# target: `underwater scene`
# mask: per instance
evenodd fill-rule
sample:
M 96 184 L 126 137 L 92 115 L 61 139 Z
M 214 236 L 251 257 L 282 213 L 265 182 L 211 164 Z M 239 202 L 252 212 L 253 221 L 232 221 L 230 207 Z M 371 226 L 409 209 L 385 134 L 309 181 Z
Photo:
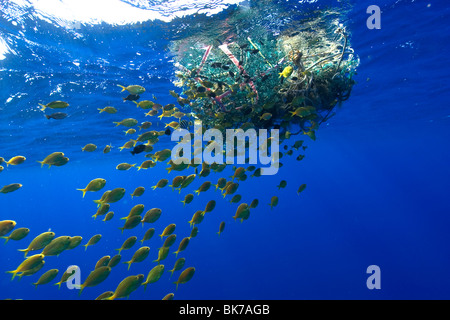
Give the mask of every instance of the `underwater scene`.
M 252 1 L 48 0 L 0 0 L 0 300 L 296 300 L 325 299 L 450 299 L 450 232 L 450 102 L 449 65 L 450 6 L 443 0 L 382 0 L 376 1 L 324 0 Z

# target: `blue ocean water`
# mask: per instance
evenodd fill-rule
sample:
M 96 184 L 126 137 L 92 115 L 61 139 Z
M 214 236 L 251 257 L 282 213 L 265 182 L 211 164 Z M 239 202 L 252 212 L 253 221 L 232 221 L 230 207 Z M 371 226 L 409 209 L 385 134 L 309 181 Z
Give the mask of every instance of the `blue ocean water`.
M 0 220 L 14 219 L 19 227 L 28 227 L 31 231 L 25 239 L 0 245 L 0 299 L 94 299 L 103 292 L 113 290 L 125 276 L 143 273 L 146 277 L 163 242 L 157 235 L 170 223 L 176 223 L 177 243 L 190 233 L 189 221 L 195 211 L 203 209 L 209 200 L 217 200 L 217 206 L 199 226 L 199 233 L 179 255 L 186 258 L 186 267 L 196 267 L 193 280 L 174 289 L 179 270 L 171 279 L 167 271 L 158 282 L 132 292 L 130 299 L 160 299 L 172 291 L 177 299 L 449 299 L 450 281 L 446 271 L 450 265 L 448 224 L 450 178 L 448 141 L 450 134 L 448 33 L 449 5 L 444 1 L 381 1 L 376 2 L 345 3 L 350 8 L 342 20 L 351 34 L 351 45 L 361 60 L 351 97 L 337 110 L 337 115 L 317 130 L 317 141 L 307 141 L 304 160 L 297 162 L 294 157 L 282 157 L 283 166 L 277 175 L 249 179 L 241 183 L 239 193 L 247 203 L 258 197 L 260 205 L 252 211 L 249 219 L 241 223 L 232 219 L 237 207 L 212 190 L 196 196 L 192 203 L 183 208 L 182 200 L 187 191 L 180 194 L 167 189 L 150 190 L 161 178 L 173 179 L 178 173 L 167 174 L 165 162 L 147 170 L 118 171 L 114 168 L 120 162 L 139 163 L 147 158 L 117 149 L 129 139 L 111 123 L 129 116 L 154 122 L 155 130 L 163 130 L 164 124 L 142 116 L 142 111 L 130 102 L 123 102 L 118 84 L 136 83 L 146 86 L 148 99 L 153 93 L 163 105 L 174 101 L 168 92 L 175 88 L 172 83 L 174 71 L 169 45 L 171 41 L 209 30 L 198 30 L 204 20 L 224 21 L 232 11 L 275 5 L 281 11 L 340 8 L 341 2 L 253 2 L 230 5 L 212 16 L 191 15 L 171 20 L 119 25 L 108 23 L 82 25 L 80 29 L 63 28 L 58 19 L 43 19 L 29 1 L 21 8 L 23 15 L 15 16 L 13 11 L 4 10 L 0 22 L 0 35 L 10 47 L 0 62 L 0 155 L 7 159 L 18 154 L 26 156 L 26 162 L 17 166 L 7 166 L 0 174 L 0 186 L 19 182 L 24 186 L 18 191 L 0 195 Z M 114 267 L 108 279 L 96 287 L 86 288 L 80 296 L 78 291 L 46 284 L 36 288 L 32 285 L 44 271 L 57 267 L 60 271 L 54 283 L 69 265 L 79 265 L 83 281 L 102 256 L 114 255 L 125 239 L 135 234 L 139 240 L 150 225 L 120 232 L 123 220 L 133 206 L 141 203 L 148 209 L 155 207 L 163 209 L 161 217 L 154 225 L 157 234 L 144 244 L 150 246 L 150 255 L 144 262 Z M 86 249 L 80 246 L 57 257 L 46 257 L 43 270 L 32 276 L 12 280 L 7 273 L 23 261 L 23 254 L 17 251 L 26 247 L 33 237 L 50 229 L 57 235 L 83 236 L 83 245 L 93 234 L 102 234 L 101 242 Z M 109 222 L 91 218 L 97 209 L 92 200 L 99 199 L 102 192 L 82 194 L 75 188 L 83 188 L 97 176 L 107 179 L 106 191 L 121 186 L 128 194 L 120 201 L 110 205 L 116 216 Z M 50 99 L 70 101 L 69 117 L 60 121 L 47 121 L 37 105 Z M 53 151 L 63 151 L 71 160 L 63 167 L 41 168 L 37 162 Z M 381 7 L 381 30 L 368 30 L 366 9 L 371 3 Z M 367 289 L 367 270 L 370 265 L 380 266 L 381 289 Z M 196 179 L 190 190 L 198 189 L 202 182 L 233 174 L 229 167 L 222 173 L 213 173 L 207 178 Z M 116 105 L 120 112 L 113 115 L 97 112 L 106 105 Z M 93 153 L 81 152 L 81 146 L 93 142 L 101 149 Z M 130 194 L 138 185 L 147 188 L 143 196 L 131 199 Z M 131 259 L 137 246 L 122 252 L 122 262 Z M 162 136 L 157 146 L 171 148 L 170 137 Z M 176 259 L 172 252 L 163 263 L 169 271 Z M 273 195 L 279 196 L 279 205 L 272 209 L 268 204 Z M 109 142 L 115 147 L 108 155 L 100 152 Z M 220 238 L 217 233 L 221 220 L 227 223 Z M 308 187 L 298 196 L 297 187 L 304 182 Z M 280 190 L 276 187 L 281 180 L 287 180 L 287 187 Z M 140 7 L 144 2 L 124 2 L 128 5 Z M 145 9 L 151 8 L 155 3 L 146 3 Z M 13 10 L 5 1 L 3 8 Z

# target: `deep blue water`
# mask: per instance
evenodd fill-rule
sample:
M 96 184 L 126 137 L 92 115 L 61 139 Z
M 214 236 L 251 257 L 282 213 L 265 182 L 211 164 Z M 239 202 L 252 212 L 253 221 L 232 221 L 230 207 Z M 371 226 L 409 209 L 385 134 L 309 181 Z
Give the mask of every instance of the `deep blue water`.
M 121 129 L 114 128 L 111 122 L 133 115 L 143 121 L 142 112 L 130 103 L 122 103 L 116 83 L 142 83 L 163 104 L 171 102 L 173 69 L 168 46 L 171 40 L 189 35 L 189 27 L 179 35 L 174 32 L 205 17 L 188 17 L 168 23 L 156 21 L 143 26 L 113 27 L 107 24 L 83 27 L 81 40 L 70 33 L 38 19 L 23 18 L 16 27 L 4 16 L 0 22 L 1 36 L 14 38 L 13 52 L 0 61 L 0 136 L 0 156 L 7 158 L 20 154 L 28 158 L 24 164 L 7 167 L 0 175 L 1 186 L 19 181 L 24 186 L 16 192 L 0 195 L 0 220 L 11 219 L 31 230 L 26 239 L 0 246 L 0 299 L 93 299 L 103 292 L 114 289 L 125 276 L 141 273 L 147 275 L 163 242 L 157 236 L 167 224 L 176 223 L 177 243 L 191 232 L 188 222 L 195 211 L 203 209 L 209 200 L 215 199 L 218 205 L 199 226 L 199 234 L 180 255 L 186 258 L 186 267 L 196 267 L 194 279 L 174 290 L 179 271 L 170 279 L 167 271 L 157 283 L 133 292 L 129 299 L 160 299 L 170 292 L 175 293 L 175 299 L 448 299 L 450 290 L 449 217 L 450 161 L 449 56 L 449 5 L 444 1 L 379 1 L 382 10 L 381 30 L 368 30 L 366 8 L 373 2 L 361 1 L 353 5 L 344 22 L 351 33 L 351 44 L 361 61 L 352 94 L 329 122 L 317 130 L 317 141 L 307 141 L 304 160 L 297 162 L 294 157 L 282 157 L 283 166 L 277 175 L 247 179 L 238 190 L 246 203 L 258 197 L 260 204 L 242 224 L 232 219 L 237 206 L 221 199 L 220 193 L 209 190 L 185 207 L 179 202 L 187 192 L 178 193 L 163 189 L 152 191 L 150 187 L 168 176 L 164 162 L 149 170 L 118 171 L 114 168 L 119 162 L 139 163 L 146 158 L 116 149 L 126 140 Z M 101 256 L 114 254 L 126 238 L 135 234 L 139 240 L 150 225 L 120 232 L 119 228 L 132 206 L 140 203 L 147 209 L 158 207 L 164 212 L 155 224 L 156 235 L 144 245 L 150 246 L 150 255 L 144 262 L 132 264 L 130 270 L 122 263 L 113 269 L 107 280 L 95 287 L 87 288 L 78 297 L 78 291 L 46 284 L 35 289 L 32 285 L 44 271 L 54 268 L 61 270 L 54 283 L 69 265 L 79 265 L 83 281 Z M 82 246 L 55 257 L 45 257 L 45 267 L 36 275 L 12 281 L 6 271 L 13 270 L 22 260 L 23 254 L 16 250 L 25 248 L 32 238 L 50 229 L 59 235 L 82 236 L 84 245 L 93 234 L 102 233 L 102 241 L 86 250 Z M 116 217 L 106 223 L 91 217 L 97 210 L 92 200 L 100 198 L 102 192 L 87 193 L 83 200 L 78 189 L 97 176 L 107 179 L 105 190 L 123 186 L 128 192 L 122 200 L 111 205 Z M 61 121 L 46 121 L 36 103 L 50 98 L 71 100 L 70 117 Z M 62 151 L 71 159 L 66 166 L 41 169 L 37 162 L 53 151 Z M 381 289 L 368 290 L 366 268 L 375 264 L 381 269 Z M 109 154 L 81 152 L 80 148 L 90 141 L 102 147 L 111 142 L 116 148 Z M 197 189 L 202 182 L 233 174 L 230 167 L 223 172 L 195 180 L 190 190 Z M 96 109 L 112 104 L 121 111 L 115 115 L 98 114 Z M 147 187 L 143 197 L 131 199 L 129 195 L 138 186 Z M 128 261 L 138 244 L 122 253 L 122 261 Z M 268 204 L 272 195 L 279 196 L 279 205 L 271 210 Z M 40 45 L 32 46 L 19 35 L 22 22 L 27 39 Z M 176 259 L 171 255 L 163 263 L 169 271 Z M 221 220 L 226 222 L 225 230 L 218 238 L 217 233 Z M 163 137 L 158 145 L 170 147 L 169 137 Z M 302 182 L 308 185 L 299 197 L 296 192 Z M 219 21 L 227 16 L 226 10 L 214 16 Z M 288 186 L 281 190 L 276 187 L 283 178 Z M 279 5 L 284 10 L 292 10 L 293 3 Z M 306 10 L 324 3 L 319 3 L 300 6 Z M 171 172 L 170 181 L 177 173 Z

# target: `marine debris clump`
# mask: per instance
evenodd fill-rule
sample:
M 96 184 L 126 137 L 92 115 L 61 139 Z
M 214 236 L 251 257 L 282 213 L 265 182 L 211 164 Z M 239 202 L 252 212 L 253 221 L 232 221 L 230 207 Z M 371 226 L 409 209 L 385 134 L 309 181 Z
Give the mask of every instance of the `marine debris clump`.
M 172 50 L 175 54 L 175 64 L 177 68 L 175 85 L 182 88 L 181 95 L 176 98 L 181 107 L 188 106 L 195 117 L 202 121 L 203 127 L 224 130 L 228 128 L 257 129 L 280 128 L 287 139 L 291 132 L 307 134 L 314 140 L 316 128 L 334 115 L 333 109 L 349 98 L 354 82 L 353 78 L 359 61 L 349 43 L 349 36 L 344 27 L 336 23 L 327 25 L 321 18 L 289 27 L 278 35 L 252 35 L 248 33 L 244 36 L 234 35 L 226 41 L 211 40 L 210 45 L 203 39 L 193 37 L 173 43 Z

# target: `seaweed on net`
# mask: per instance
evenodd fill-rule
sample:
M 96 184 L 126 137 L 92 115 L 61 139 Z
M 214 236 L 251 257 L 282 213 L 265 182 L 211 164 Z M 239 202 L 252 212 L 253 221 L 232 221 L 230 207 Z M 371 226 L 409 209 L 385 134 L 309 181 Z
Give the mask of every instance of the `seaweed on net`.
M 192 113 L 207 128 L 215 128 L 223 130 L 230 128 L 272 128 L 277 125 L 286 131 L 296 127 L 302 132 L 314 139 L 314 130 L 331 117 L 336 106 L 349 98 L 354 82 L 353 77 L 359 62 L 350 45 L 348 35 L 345 29 L 335 21 L 331 23 L 322 17 L 294 25 L 279 35 L 267 34 L 238 34 L 224 42 L 211 40 L 209 44 L 201 45 L 205 40 L 192 37 L 174 45 L 176 66 L 179 70 L 176 75 L 178 80 L 175 84 L 183 89 L 182 94 L 184 102 L 188 102 Z M 283 73 L 286 67 L 292 67 L 292 72 Z

